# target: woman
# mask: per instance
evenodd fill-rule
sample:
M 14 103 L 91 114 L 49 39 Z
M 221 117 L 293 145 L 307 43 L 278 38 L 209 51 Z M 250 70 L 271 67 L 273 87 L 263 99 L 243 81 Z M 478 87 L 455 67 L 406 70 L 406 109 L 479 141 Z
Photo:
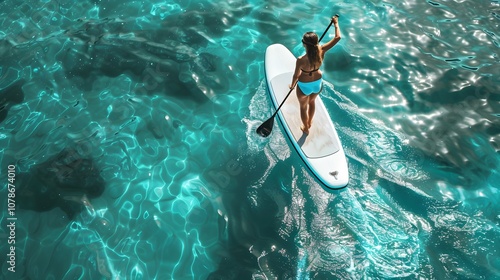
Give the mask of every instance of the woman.
M 338 22 L 338 17 L 334 16 L 331 20 L 334 24 L 335 28 L 335 37 L 328 42 L 320 46 L 317 33 L 312 32 L 308 32 L 304 34 L 302 42 L 307 54 L 297 58 L 295 70 L 290 88 L 292 88 L 297 84 L 298 86 L 296 91 L 300 106 L 300 112 L 302 123 L 301 129 L 305 134 L 309 134 L 309 130 L 312 124 L 312 119 L 315 112 L 315 100 L 322 89 L 322 73 L 319 69 L 322 64 L 325 53 L 338 43 L 341 38 Z

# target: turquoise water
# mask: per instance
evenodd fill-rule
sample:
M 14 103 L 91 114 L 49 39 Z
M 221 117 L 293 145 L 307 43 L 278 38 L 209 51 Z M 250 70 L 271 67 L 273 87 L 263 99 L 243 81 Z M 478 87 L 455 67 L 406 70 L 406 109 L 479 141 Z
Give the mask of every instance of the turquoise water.
M 331 2 L 305 1 L 33 1 L 0 0 L 0 157 L 2 225 L 0 249 L 4 279 L 486 279 L 500 279 L 500 118 L 499 38 L 500 8 L 499 1 L 373 1 L 351 0 Z M 301 35 L 310 30 L 322 33 L 332 14 L 339 13 L 343 40 L 327 55 L 324 67 L 325 88 L 322 95 L 348 157 L 351 184 L 343 191 L 327 192 L 313 179 L 276 125 L 270 138 L 262 139 L 253 131 L 273 113 L 264 82 L 263 61 L 266 46 L 281 42 L 297 55 L 302 54 Z M 15 272 L 9 271 L 9 222 L 16 217 Z M 8 177 L 15 173 L 15 214 L 8 215 Z

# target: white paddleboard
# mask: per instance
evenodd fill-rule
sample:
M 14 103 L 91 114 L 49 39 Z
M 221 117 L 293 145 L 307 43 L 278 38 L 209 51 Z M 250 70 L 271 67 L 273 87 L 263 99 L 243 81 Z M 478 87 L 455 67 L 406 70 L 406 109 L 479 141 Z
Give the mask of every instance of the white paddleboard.
M 305 135 L 300 128 L 301 124 L 299 103 L 294 89 L 283 105 L 277 116 L 285 132 L 295 149 L 311 172 L 323 185 L 329 189 L 340 189 L 346 187 L 349 180 L 348 167 L 344 151 L 338 136 L 334 125 L 321 99 L 321 94 L 325 94 L 324 91 L 316 98 L 316 109 L 309 135 Z M 291 83 L 296 61 L 296 57 L 284 46 L 280 44 L 273 44 L 266 49 L 265 58 L 265 69 L 268 91 L 276 110 L 290 91 L 289 86 Z

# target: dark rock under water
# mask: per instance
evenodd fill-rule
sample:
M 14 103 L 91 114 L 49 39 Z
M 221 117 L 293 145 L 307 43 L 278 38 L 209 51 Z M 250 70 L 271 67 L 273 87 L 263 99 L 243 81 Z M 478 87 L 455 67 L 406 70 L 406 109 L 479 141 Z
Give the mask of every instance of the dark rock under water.
M 0 123 L 4 121 L 7 116 L 9 110 L 12 105 L 21 103 L 24 99 L 24 93 L 22 87 L 25 81 L 18 80 L 0 91 Z
M 18 204 L 21 209 L 31 210 L 39 212 L 43 212 L 51 210 L 55 208 L 59 208 L 65 212 L 68 218 L 72 219 L 84 209 L 86 199 L 90 199 L 98 197 L 103 193 L 105 187 L 105 183 L 96 165 L 91 159 L 83 158 L 74 150 L 66 149 L 48 160 L 35 166 L 28 172 L 18 173 L 17 177 L 20 182 L 17 200 Z

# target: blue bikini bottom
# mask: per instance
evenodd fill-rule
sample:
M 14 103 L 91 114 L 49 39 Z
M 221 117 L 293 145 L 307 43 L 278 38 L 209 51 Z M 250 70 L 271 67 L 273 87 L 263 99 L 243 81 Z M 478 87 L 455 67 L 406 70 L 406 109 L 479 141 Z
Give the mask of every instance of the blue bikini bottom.
M 321 90 L 322 84 L 322 80 L 320 77 L 320 79 L 310 82 L 304 82 L 298 81 L 297 84 L 298 86 L 305 95 L 309 95 L 313 93 L 319 93 Z

